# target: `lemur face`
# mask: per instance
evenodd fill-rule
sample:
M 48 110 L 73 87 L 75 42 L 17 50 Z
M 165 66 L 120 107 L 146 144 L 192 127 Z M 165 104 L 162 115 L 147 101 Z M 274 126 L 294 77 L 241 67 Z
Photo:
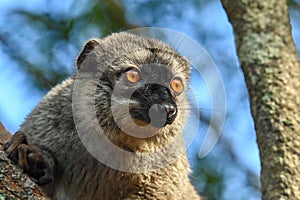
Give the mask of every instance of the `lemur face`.
M 107 117 L 112 115 L 115 123 L 119 128 L 130 127 L 126 132 L 136 132 L 141 127 L 148 127 L 156 129 L 161 129 L 173 125 L 178 118 L 185 118 L 184 109 L 179 109 L 179 107 L 184 107 L 187 101 L 185 95 L 189 79 L 189 63 L 183 58 L 173 49 L 169 46 L 159 41 L 147 38 L 139 37 L 131 34 L 122 33 L 100 40 L 93 40 L 87 43 L 83 51 L 78 58 L 78 68 L 87 57 L 86 65 L 90 69 L 95 68 L 101 72 L 98 83 L 95 97 L 96 110 L 100 123 L 105 121 Z M 104 111 L 108 107 L 112 109 Z

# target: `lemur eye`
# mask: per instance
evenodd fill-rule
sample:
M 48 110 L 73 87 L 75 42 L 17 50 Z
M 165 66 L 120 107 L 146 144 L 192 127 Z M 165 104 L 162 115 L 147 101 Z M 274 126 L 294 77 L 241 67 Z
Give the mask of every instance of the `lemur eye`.
M 125 72 L 126 76 L 126 78 L 129 82 L 134 83 L 138 82 L 140 79 L 140 73 L 138 69 L 133 68 Z
M 179 78 L 174 78 L 170 83 L 171 88 L 176 94 L 180 94 L 183 90 L 183 84 L 181 79 Z

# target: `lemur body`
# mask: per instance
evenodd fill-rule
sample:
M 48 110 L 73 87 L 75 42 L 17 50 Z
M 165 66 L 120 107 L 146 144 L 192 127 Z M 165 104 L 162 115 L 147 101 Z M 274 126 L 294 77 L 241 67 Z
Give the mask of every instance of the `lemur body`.
M 88 98 L 95 98 L 95 112 L 104 133 L 112 142 L 120 148 L 135 153 L 152 153 L 172 142 L 175 136 L 180 136 L 179 145 L 184 147 L 183 130 L 187 116 L 186 109 L 179 110 L 180 106 L 189 107 L 185 93 L 189 78 L 189 63 L 176 53 L 172 48 L 161 42 L 124 33 L 119 33 L 107 37 L 101 40 L 97 39 L 92 40 L 87 43 L 78 58 L 77 63 L 79 69 L 85 64 L 100 68 L 107 67 L 103 72 L 104 76 L 99 78 L 99 82 L 91 82 L 87 84 L 96 84 L 96 91 L 86 88 L 81 96 Z M 175 160 L 159 169 L 142 172 L 130 172 L 114 169 L 97 160 L 86 148 L 78 134 L 74 120 L 74 96 L 73 96 L 75 76 L 54 87 L 33 110 L 22 125 L 19 131 L 5 147 L 10 157 L 18 163 L 18 159 L 25 159 L 29 173 L 32 168 L 42 168 L 42 173 L 33 174 L 34 178 L 41 181 L 45 190 L 52 199 L 81 199 L 172 199 L 201 199 L 189 180 L 190 168 L 185 152 Z M 148 124 L 152 121 L 148 114 L 154 104 L 156 113 L 163 112 L 162 116 L 167 117 L 166 122 L 159 126 L 155 135 L 147 138 L 137 138 L 127 134 L 118 127 L 112 115 L 111 107 L 113 103 L 111 99 L 114 86 L 120 84 L 122 91 L 132 87 L 139 88 L 132 95 L 131 100 L 130 115 L 138 121 Z M 167 82 L 166 87 L 150 83 L 145 86 L 132 86 L 148 73 L 152 73 L 149 67 L 139 67 L 153 63 L 167 66 L 169 71 L 166 76 Z M 21 145 L 37 147 L 37 151 L 28 148 L 24 151 L 17 147 Z M 146 116 L 140 105 L 147 107 Z M 40 156 L 43 156 L 42 163 L 36 164 Z M 160 77 L 161 73 L 152 75 Z M 50 184 L 44 184 L 53 180 Z M 181 91 L 176 91 L 184 87 Z M 88 126 L 88 122 L 83 122 Z

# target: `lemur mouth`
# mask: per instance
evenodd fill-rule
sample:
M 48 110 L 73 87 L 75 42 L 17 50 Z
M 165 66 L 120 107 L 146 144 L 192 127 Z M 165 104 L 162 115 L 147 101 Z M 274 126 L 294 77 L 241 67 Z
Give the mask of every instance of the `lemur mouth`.
M 138 89 L 132 94 L 131 101 L 138 102 L 138 106 L 136 103 L 131 103 L 129 111 L 133 120 L 137 125 L 142 126 L 150 125 L 156 128 L 160 128 L 164 127 L 173 123 L 177 115 L 177 106 L 176 106 L 172 96 L 169 91 L 169 89 L 163 86 L 156 84 L 149 84 L 148 86 Z

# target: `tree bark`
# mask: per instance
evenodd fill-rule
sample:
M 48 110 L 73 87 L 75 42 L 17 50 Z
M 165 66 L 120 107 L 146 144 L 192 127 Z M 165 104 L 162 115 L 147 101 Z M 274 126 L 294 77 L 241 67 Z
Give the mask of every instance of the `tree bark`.
M 246 0 L 242 1 L 232 0 L 222 0 L 223 5 L 233 26 L 237 51 L 240 63 L 243 70 L 250 97 L 251 112 L 254 119 L 260 153 L 262 168 L 261 174 L 262 190 L 262 195 L 263 199 L 285 199 L 292 200 L 300 198 L 300 69 L 296 49 L 291 36 L 291 30 L 287 5 L 285 0 L 258 0 L 254 1 Z
M 6 157 L 6 153 L 2 150 L 2 146 L 9 138 L 11 136 L 9 132 L 7 132 L 0 121 L 0 199 L 11 200 L 23 199 L 42 200 L 48 200 L 48 199 L 40 187 L 36 184 L 25 174 L 24 174 L 22 170 L 17 167 Z

